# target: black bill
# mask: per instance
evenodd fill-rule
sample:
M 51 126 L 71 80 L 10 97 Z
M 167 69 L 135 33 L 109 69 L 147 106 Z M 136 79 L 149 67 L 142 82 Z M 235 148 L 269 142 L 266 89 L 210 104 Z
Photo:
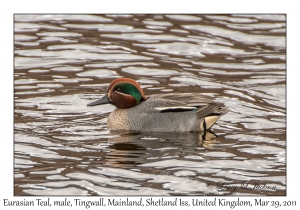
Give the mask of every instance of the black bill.
M 95 101 L 88 104 L 86 105 L 89 106 L 94 106 L 104 104 L 110 103 L 110 101 L 107 94 L 106 94 L 100 99 Z

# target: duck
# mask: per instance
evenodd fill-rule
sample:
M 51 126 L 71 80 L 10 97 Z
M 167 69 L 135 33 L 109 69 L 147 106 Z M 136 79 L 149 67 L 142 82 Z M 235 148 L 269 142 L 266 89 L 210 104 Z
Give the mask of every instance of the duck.
M 219 120 L 219 118 L 227 113 L 229 109 L 224 103 L 216 101 L 213 97 L 197 93 L 178 93 L 156 94 L 147 97 L 140 86 L 135 80 L 128 78 L 117 78 L 110 83 L 103 97 L 86 105 L 89 107 L 104 104 L 112 104 L 117 108 L 109 114 L 107 121 L 107 128 L 111 130 L 121 130 L 141 132 L 194 132 L 201 132 L 206 130 L 210 130 L 213 125 Z

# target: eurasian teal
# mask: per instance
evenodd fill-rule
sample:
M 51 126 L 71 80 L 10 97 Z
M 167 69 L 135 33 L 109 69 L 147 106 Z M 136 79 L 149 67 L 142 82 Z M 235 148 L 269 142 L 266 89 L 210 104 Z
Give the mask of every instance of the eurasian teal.
M 145 96 L 141 87 L 135 80 L 127 78 L 119 78 L 112 81 L 108 87 L 107 93 L 102 98 L 87 105 L 88 106 L 92 106 L 110 103 L 117 107 L 109 116 L 107 122 L 108 129 L 117 130 L 146 131 L 147 132 L 194 132 L 203 131 L 211 128 L 220 117 L 228 112 L 229 110 L 223 103 L 215 101 L 212 97 L 199 94 L 185 93 L 181 93 L 159 94 L 148 97 Z

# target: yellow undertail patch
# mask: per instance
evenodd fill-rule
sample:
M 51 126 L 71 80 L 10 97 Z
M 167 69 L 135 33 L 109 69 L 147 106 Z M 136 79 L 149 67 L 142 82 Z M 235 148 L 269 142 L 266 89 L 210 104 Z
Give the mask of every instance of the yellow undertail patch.
M 204 118 L 206 125 L 206 129 L 207 129 L 211 128 L 220 117 L 221 116 L 207 116 L 209 117 L 205 117 L 205 120 Z

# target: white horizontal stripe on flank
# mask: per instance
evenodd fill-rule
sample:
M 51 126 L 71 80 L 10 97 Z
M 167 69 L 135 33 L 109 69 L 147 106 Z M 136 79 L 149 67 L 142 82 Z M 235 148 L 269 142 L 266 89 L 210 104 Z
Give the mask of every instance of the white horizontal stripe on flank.
M 161 111 L 165 110 L 180 109 L 186 109 L 193 110 L 197 107 L 182 106 L 177 106 L 179 107 L 158 107 L 154 109 Z

